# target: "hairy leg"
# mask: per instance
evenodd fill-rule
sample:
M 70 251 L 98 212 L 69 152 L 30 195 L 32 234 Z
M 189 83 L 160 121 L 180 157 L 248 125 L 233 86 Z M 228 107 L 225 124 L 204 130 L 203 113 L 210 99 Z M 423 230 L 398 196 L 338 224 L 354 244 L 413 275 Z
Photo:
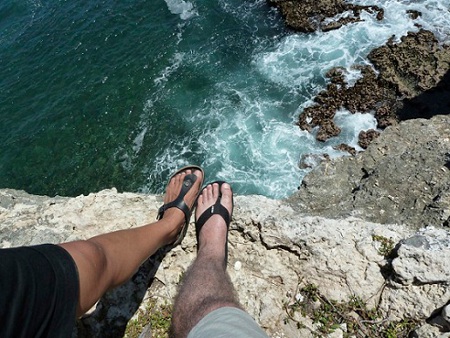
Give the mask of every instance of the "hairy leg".
M 59 244 L 73 257 L 78 269 L 80 284 L 80 291 L 77 315 L 81 315 L 91 308 L 106 291 L 123 283 L 133 276 L 141 264 L 161 247 L 174 242 L 185 221 L 184 213 L 175 207 L 166 210 L 162 219 L 156 222 L 136 228 L 128 229 L 100 235 L 87 240 Z M 175 200 L 181 189 L 184 178 L 193 170 L 187 170 L 174 176 L 170 181 L 167 187 L 164 203 Z M 201 187 L 202 174 L 198 169 L 192 172 L 198 178 L 184 198 L 187 205 L 192 206 Z
M 205 224 L 199 233 L 198 253 L 197 257 L 186 273 L 175 302 L 172 319 L 171 336 L 179 338 L 186 337 L 193 327 L 206 315 L 223 306 L 241 308 L 235 295 L 235 291 L 226 269 L 225 254 L 225 245 L 227 238 L 227 226 L 223 218 L 218 215 L 213 215 Z M 196 219 L 216 202 L 219 195 L 219 184 L 213 184 L 204 189 L 199 197 L 196 212 Z M 229 184 L 223 184 L 221 188 L 222 195 L 221 204 L 226 207 L 231 215 L 232 205 L 232 192 Z

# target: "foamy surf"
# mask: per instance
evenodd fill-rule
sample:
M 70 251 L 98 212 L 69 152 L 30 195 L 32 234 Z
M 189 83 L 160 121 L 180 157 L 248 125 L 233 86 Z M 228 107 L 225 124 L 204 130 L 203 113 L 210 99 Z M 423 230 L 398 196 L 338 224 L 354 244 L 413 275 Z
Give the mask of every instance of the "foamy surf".
M 248 15 L 248 7 L 223 0 L 219 2 L 223 13 L 241 22 L 243 27 L 231 29 L 216 24 L 210 35 L 204 35 L 204 43 L 191 50 L 187 41 L 207 27 L 210 13 L 201 11 L 200 18 L 195 24 L 188 22 L 180 28 L 179 37 L 181 42 L 155 78 L 155 89 L 146 107 L 154 107 L 162 97 L 178 115 L 177 123 L 182 124 L 185 134 L 175 136 L 163 145 L 154 160 L 143 171 L 149 181 L 142 187 L 142 191 L 152 191 L 156 188 L 152 182 L 166 178 L 176 168 L 193 162 L 204 166 L 208 180 L 222 179 L 232 182 L 237 194 L 260 194 L 276 198 L 286 197 L 295 191 L 308 170 L 299 168 L 300 159 L 307 154 L 327 154 L 332 157 L 349 155 L 334 148 L 343 142 L 362 151 L 357 142 L 360 130 L 376 129 L 376 121 L 371 114 L 352 114 L 344 110 L 337 112 L 335 122 L 342 130 L 340 135 L 322 143 L 315 140 L 315 131 L 308 133 L 294 125 L 302 109 L 311 104 L 313 97 L 326 86 L 326 72 L 333 67 L 343 67 L 349 86 L 361 75 L 354 65 L 368 64 L 367 55 L 372 49 L 382 45 L 394 34 L 398 39 L 409 31 L 417 31 L 417 23 L 434 32 L 443 43 L 447 41 L 450 24 L 449 1 L 420 2 L 390 1 L 358 1 L 363 5 L 377 5 L 386 9 L 383 21 L 376 20 L 375 15 L 363 12 L 363 20 L 326 33 L 271 35 L 267 33 L 270 26 L 282 31 L 280 17 L 270 21 L 256 20 Z M 183 4 L 176 9 L 166 1 L 173 14 L 192 12 L 194 8 Z M 264 3 L 255 3 L 252 15 L 268 15 Z M 406 10 L 419 10 L 423 16 L 412 21 Z M 179 84 L 192 76 L 189 86 Z M 156 113 L 150 108 L 142 117 Z M 229 45 L 227 53 L 222 53 L 222 47 Z M 223 69 L 233 60 L 233 66 Z M 210 84 L 202 87 L 202 80 Z M 235 53 L 241 53 L 237 62 Z M 177 95 L 174 90 L 185 91 Z
M 165 0 L 166 3 L 168 8 L 172 14 L 180 15 L 178 16 L 183 20 L 187 20 L 198 14 L 197 11 L 192 3 L 192 2 L 181 0 Z

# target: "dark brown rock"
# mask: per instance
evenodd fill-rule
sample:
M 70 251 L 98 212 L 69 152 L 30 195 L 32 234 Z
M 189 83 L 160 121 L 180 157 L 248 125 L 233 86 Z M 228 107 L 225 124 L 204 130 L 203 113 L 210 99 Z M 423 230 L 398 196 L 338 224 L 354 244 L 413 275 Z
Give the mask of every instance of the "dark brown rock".
M 321 125 L 316 137 L 318 141 L 326 141 L 328 138 L 339 135 L 341 131 L 341 127 L 340 129 L 333 121 L 329 120 L 328 120 Z
M 379 80 L 395 88 L 397 96 L 401 98 L 412 98 L 423 92 L 436 86 L 450 68 L 450 46 L 441 46 L 431 31 L 421 30 L 417 33 L 408 33 L 407 36 L 402 37 L 399 43 L 394 42 L 393 37 L 385 45 L 374 50 L 367 56 L 379 72 Z
M 414 20 L 420 17 L 423 14 L 419 11 L 415 10 L 407 10 L 407 14 L 411 17 L 410 18 Z
M 279 8 L 285 19 L 286 25 L 294 30 L 307 33 L 319 30 L 328 31 L 333 29 L 337 29 L 343 25 L 354 22 L 361 21 L 360 15 L 363 10 L 373 13 L 377 11 L 377 19 L 382 20 L 384 13 L 383 9 L 377 6 L 361 6 L 348 3 L 343 0 L 269 0 L 269 3 Z M 353 15 L 344 17 L 334 21 L 330 19 L 346 11 L 351 11 Z
M 419 101 L 414 103 L 412 99 L 438 85 L 450 68 L 450 46 L 441 46 L 432 33 L 422 29 L 418 32 L 402 37 L 400 42 L 395 42 L 394 36 L 383 46 L 373 50 L 368 57 L 373 64 L 377 74 L 370 66 L 360 67 L 363 76 L 349 89 L 340 68 L 330 70 L 327 76 L 330 82 L 326 89 L 317 95 L 312 106 L 306 108 L 299 117 L 298 124 L 301 129 L 310 131 L 318 126 L 317 140 L 324 141 L 338 134 L 340 129 L 332 122 L 336 111 L 343 108 L 353 113 L 357 112 L 374 114 L 380 129 L 397 124 L 400 119 L 423 117 L 430 117 L 438 113 L 444 113 L 450 109 L 446 101 L 437 107 L 429 108 L 428 102 Z M 279 8 L 288 27 L 301 32 L 326 31 L 339 28 L 347 23 L 359 21 L 361 12 L 365 11 L 376 14 L 378 21 L 384 18 L 384 9 L 377 6 L 360 6 L 340 0 L 269 0 L 269 3 Z M 423 14 L 416 10 L 407 10 L 413 21 Z M 350 11 L 352 15 L 333 20 L 336 15 Z M 447 94 L 447 90 L 441 91 L 442 95 Z M 410 100 L 405 106 L 405 99 Z
M 368 66 L 359 67 L 361 71 L 362 77 L 358 79 L 353 87 L 348 87 L 341 68 L 331 69 L 327 74 L 330 82 L 326 89 L 318 94 L 314 99 L 314 104 L 306 108 L 299 117 L 298 125 L 304 130 L 310 130 L 319 125 L 318 140 L 323 141 L 336 135 L 337 130 L 332 121 L 337 110 L 344 108 L 353 113 L 373 113 L 376 117 L 379 129 L 398 123 L 399 118 L 398 113 L 404 106 L 404 99 L 411 99 L 436 86 L 442 81 L 446 72 L 450 70 L 450 46 L 441 46 L 432 33 L 428 31 L 422 30 L 417 33 L 409 33 L 397 43 L 391 38 L 386 45 L 373 50 L 368 56 L 378 73 Z M 417 117 L 430 117 L 428 111 L 421 101 L 421 110 L 427 112 L 427 116 L 413 115 Z M 445 113 L 442 109 L 434 113 Z
M 361 148 L 366 149 L 370 143 L 380 135 L 380 132 L 379 132 L 375 130 L 371 129 L 367 131 L 361 131 L 359 134 L 359 139 L 358 144 Z
M 324 141 L 331 137 L 336 136 L 336 129 L 330 127 L 330 126 L 337 110 L 344 108 L 352 113 L 361 112 L 373 112 L 381 106 L 392 106 L 396 98 L 395 92 L 388 84 L 383 87 L 379 81 L 375 73 L 370 66 L 360 67 L 362 77 L 358 79 L 353 87 L 347 87 L 343 74 L 343 70 L 339 68 L 335 68 L 329 71 L 327 75 L 331 82 L 324 91 L 320 92 L 314 99 L 315 104 L 304 109 L 303 113 L 299 117 L 298 125 L 301 129 L 310 131 L 314 127 L 319 126 L 318 140 Z M 390 115 L 384 119 L 389 120 Z
M 333 147 L 333 149 L 342 151 L 347 152 L 352 155 L 354 156 L 358 153 L 357 152 L 355 148 L 343 143 L 337 146 Z

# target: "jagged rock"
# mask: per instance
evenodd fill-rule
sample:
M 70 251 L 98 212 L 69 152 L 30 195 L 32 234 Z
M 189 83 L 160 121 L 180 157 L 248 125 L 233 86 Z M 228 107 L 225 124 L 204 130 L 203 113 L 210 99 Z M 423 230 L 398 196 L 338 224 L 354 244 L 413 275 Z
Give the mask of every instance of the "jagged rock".
M 399 119 L 406 119 L 411 117 L 430 117 L 438 113 L 448 113 L 448 79 L 443 79 L 450 69 L 450 46 L 441 46 L 432 33 L 423 29 L 416 33 L 409 33 L 397 43 L 391 38 L 386 45 L 375 49 L 370 52 L 368 58 L 373 64 L 378 74 L 370 67 L 359 67 L 363 76 L 355 82 L 354 86 L 348 87 L 342 73 L 342 69 L 336 68 L 329 71 L 327 75 L 330 81 L 326 89 L 317 95 L 312 106 L 305 108 L 299 117 L 298 124 L 301 129 L 310 131 L 315 127 L 319 127 L 317 140 L 324 141 L 331 137 L 336 136 L 339 131 L 334 128 L 329 128 L 337 110 L 344 108 L 351 112 L 373 113 L 377 120 L 379 128 L 385 128 L 390 125 L 396 124 Z M 436 86 L 440 87 L 439 97 L 432 100 L 419 100 L 420 104 L 409 104 L 410 100 L 415 99 L 419 94 L 434 91 Z M 428 105 L 436 105 L 435 101 L 442 102 L 438 107 L 446 110 L 439 111 L 427 109 Z M 406 112 L 403 107 L 407 107 L 412 111 Z
M 329 120 L 321 124 L 321 126 L 316 136 L 317 140 L 322 141 L 326 141 L 328 138 L 339 135 L 341 131 L 341 128 L 336 125 L 333 121 Z
M 242 304 L 270 335 L 293 337 L 297 336 L 312 337 L 317 326 L 311 318 L 305 317 L 299 312 L 295 313 L 295 320 L 287 315 L 286 306 L 301 300 L 300 288 L 313 283 L 328 300 L 347 301 L 356 295 L 372 306 L 378 305 L 389 321 L 410 318 L 423 322 L 434 310 L 443 306 L 450 298 L 448 285 L 434 279 L 427 283 L 404 285 L 389 277 L 385 271 L 390 264 L 385 255 L 385 241 L 393 244 L 412 243 L 410 239 L 421 235 L 432 247 L 438 238 L 450 237 L 446 229 L 441 235 L 427 231 L 417 233 L 411 228 L 400 224 L 382 225 L 353 218 L 334 220 L 300 214 L 286 202 L 273 200 L 260 196 L 236 196 L 234 216 L 229 235 L 229 272 Z M 25 193 L 12 190 L 0 190 L 0 246 L 4 247 L 47 242 L 58 242 L 90 237 L 103 232 L 132 227 L 150 222 L 155 217 L 163 197 L 128 193 L 119 194 L 113 189 L 74 198 L 32 196 Z M 90 314 L 78 322 L 78 336 L 122 336 L 127 323 L 139 308 L 144 312 L 149 301 L 161 305 L 171 303 L 182 275 L 196 255 L 195 228 L 192 223 L 182 244 L 169 252 L 158 253 L 145 263 L 131 281 L 107 294 Z M 409 272 L 414 276 L 426 276 L 426 270 L 443 263 L 440 256 L 429 255 L 423 264 L 417 261 Z M 410 257 L 400 251 L 396 259 L 401 261 Z M 400 271 L 396 262 L 390 270 Z M 430 275 L 438 275 L 429 270 Z
M 407 14 L 411 17 L 410 18 L 414 20 L 420 17 L 421 15 L 422 17 L 422 13 L 420 11 L 414 10 L 407 10 Z
M 399 244 L 397 251 L 397 257 L 393 260 L 392 265 L 395 276 L 395 280 L 405 285 L 416 283 L 417 284 L 425 284 L 446 283 L 450 285 L 450 232 L 443 229 L 426 228 L 420 231 L 412 237 L 402 240 Z
M 450 182 L 448 153 L 450 148 L 450 116 L 445 115 L 426 120 L 421 119 L 404 121 L 400 125 L 387 128 L 364 152 L 359 153 L 356 157 L 340 158 L 326 163 L 322 163 L 303 179 L 300 190 L 288 199 L 292 206 L 300 212 L 307 210 L 310 214 L 333 218 L 347 217 L 353 215 L 368 220 L 383 223 L 403 223 L 417 228 L 430 225 L 439 226 L 448 226 L 450 219 Z
M 366 149 L 371 142 L 380 135 L 380 132 L 379 132 L 375 130 L 371 129 L 369 130 L 360 132 L 358 138 L 358 144 L 361 148 Z
M 342 151 L 347 152 L 352 155 L 356 155 L 357 152 L 355 148 L 350 146 L 346 144 L 340 144 L 340 145 L 333 147 L 333 149 Z
M 394 42 L 394 38 L 391 38 L 385 45 L 371 51 L 368 56 L 369 59 L 380 73 L 378 78 L 383 82 L 391 84 L 395 88 L 399 97 L 406 98 L 411 98 L 416 96 L 424 91 L 429 90 L 437 85 L 450 68 L 450 57 L 449 46 L 441 46 L 431 31 L 421 30 L 416 33 L 409 32 L 406 36 L 401 38 L 399 43 Z
M 318 30 L 329 31 L 340 27 L 349 23 L 361 21 L 360 14 L 363 10 L 372 13 L 377 12 L 376 16 L 377 20 L 382 20 L 384 16 L 384 10 L 377 6 L 364 6 L 352 4 L 342 0 L 269 0 L 270 3 L 280 9 L 282 14 L 285 18 L 286 25 L 294 30 L 307 33 Z M 342 14 L 345 12 L 351 12 L 351 15 L 343 16 L 338 19 L 334 19 L 338 14 Z
M 339 68 L 331 69 L 327 75 L 330 81 L 326 89 L 317 95 L 312 106 L 305 108 L 299 117 L 298 124 L 301 129 L 310 131 L 318 126 L 317 139 L 323 141 L 340 133 L 339 129 L 334 126 L 333 118 L 337 110 L 344 108 L 352 112 L 373 113 L 377 120 L 379 128 L 385 128 L 407 118 L 430 117 L 436 114 L 436 106 L 440 108 L 439 113 L 444 113 L 442 109 L 450 104 L 448 84 L 450 79 L 447 79 L 440 85 L 450 68 L 450 46 L 440 44 L 431 32 L 421 29 L 416 33 L 410 32 L 397 43 L 392 38 L 383 46 L 369 52 L 368 58 L 373 64 L 377 74 L 369 67 L 361 67 L 362 76 L 353 87 L 348 87 Z M 377 20 L 383 20 L 384 10 L 376 6 L 359 6 L 340 0 L 268 0 L 271 4 L 279 8 L 284 17 L 287 26 L 302 32 L 312 32 L 318 30 L 326 31 L 340 28 L 342 25 L 360 20 L 359 13 L 363 10 L 373 13 L 377 11 Z M 415 100 L 418 95 L 428 91 L 432 92 L 433 99 Z M 407 10 L 411 20 L 415 20 L 422 14 L 415 10 Z M 338 15 L 350 11 L 354 14 L 343 16 L 336 20 L 332 19 Z M 442 87 L 435 91 L 435 86 Z

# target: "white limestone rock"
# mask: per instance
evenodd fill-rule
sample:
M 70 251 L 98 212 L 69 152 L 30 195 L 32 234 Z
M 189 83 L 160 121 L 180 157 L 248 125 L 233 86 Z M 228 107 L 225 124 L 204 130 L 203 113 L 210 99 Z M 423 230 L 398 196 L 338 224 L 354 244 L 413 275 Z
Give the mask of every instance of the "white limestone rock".
M 405 285 L 416 283 L 421 284 L 450 283 L 450 232 L 445 229 L 439 229 L 432 227 L 419 230 L 414 236 L 402 240 L 397 251 L 398 257 L 393 260 L 392 265 L 398 281 Z
M 311 319 L 296 313 L 294 318 L 304 326 L 300 330 L 295 321 L 288 320 L 285 305 L 297 301 L 300 288 L 311 283 L 317 285 L 320 293 L 329 299 L 346 302 L 355 294 L 372 306 L 378 305 L 388 320 L 397 320 L 409 317 L 424 321 L 436 310 L 445 306 L 450 299 L 448 283 L 448 229 L 425 229 L 417 232 L 403 225 L 382 225 L 353 218 L 336 220 L 299 214 L 283 201 L 277 201 L 259 196 L 236 196 L 234 216 L 229 235 L 229 272 L 243 306 L 272 337 L 312 337 L 315 326 Z M 0 190 L 0 247 L 5 247 L 83 239 L 105 232 L 134 227 L 154 221 L 162 196 L 122 193 L 112 189 L 74 198 L 34 196 L 12 190 Z M 139 308 L 144 309 L 147 303 L 170 304 L 175 296 L 180 279 L 196 255 L 195 228 L 192 223 L 182 244 L 161 257 L 156 256 L 145 263 L 133 280 L 106 296 L 91 316 L 82 320 L 80 332 L 89 332 L 94 336 L 106 333 L 115 336 Z M 389 240 L 394 245 L 399 244 L 398 255 L 391 268 L 397 279 L 393 280 L 383 271 L 390 262 L 381 251 L 381 239 Z

